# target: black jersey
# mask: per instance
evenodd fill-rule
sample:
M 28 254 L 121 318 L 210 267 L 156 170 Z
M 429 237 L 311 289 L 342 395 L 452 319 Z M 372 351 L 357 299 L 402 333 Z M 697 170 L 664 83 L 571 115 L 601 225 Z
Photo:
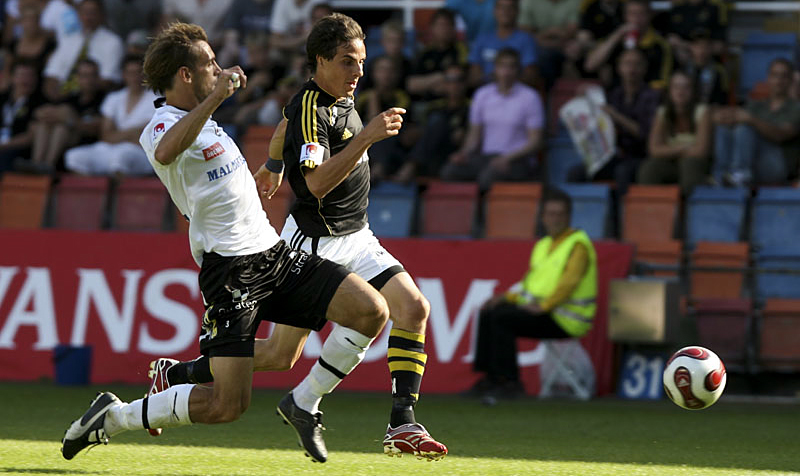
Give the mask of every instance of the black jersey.
M 351 98 L 338 100 L 323 90 L 311 79 L 305 84 L 284 109 L 284 115 L 288 122 L 284 144 L 283 155 L 289 182 L 297 198 L 290 212 L 305 236 L 312 237 L 345 235 L 362 229 L 367 223 L 366 213 L 369 189 L 369 160 L 366 151 L 348 176 L 322 199 L 317 199 L 308 189 L 304 176 L 305 168 L 313 168 L 345 148 L 353 137 L 364 128 Z

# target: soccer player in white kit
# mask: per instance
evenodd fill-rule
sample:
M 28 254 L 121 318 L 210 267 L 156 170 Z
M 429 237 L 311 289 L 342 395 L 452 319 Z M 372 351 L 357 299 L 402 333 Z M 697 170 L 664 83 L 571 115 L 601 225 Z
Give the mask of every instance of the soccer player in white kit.
M 176 427 L 196 423 L 224 423 L 236 420 L 249 407 L 251 394 L 255 332 L 262 318 L 287 325 L 319 330 L 329 320 L 338 324 L 323 347 L 321 357 L 337 374 L 326 371 L 322 378 L 330 390 L 362 360 L 372 340 L 380 333 L 389 316 L 385 299 L 363 279 L 339 265 L 310 254 L 293 250 L 275 233 L 261 207 L 256 185 L 236 144 L 210 117 L 220 104 L 235 92 L 234 72 L 244 88 L 247 80 L 239 66 L 224 70 L 218 66 L 202 27 L 176 22 L 161 32 L 148 48 L 143 66 L 149 86 L 166 97 L 157 102 L 155 114 L 140 136 L 140 142 L 156 172 L 179 209 L 190 220 L 189 235 L 192 255 L 200 267 L 199 282 L 205 305 L 200 344 L 201 353 L 209 358 L 215 381 L 213 388 L 191 384 L 176 385 L 126 404 L 109 391 L 98 394 L 87 411 L 68 428 L 62 440 L 62 455 L 69 460 L 88 445 L 107 444 L 110 437 L 127 430 Z M 317 417 L 296 407 L 290 398 L 279 407 L 301 437 L 320 438 Z M 314 454 L 315 460 L 324 461 L 328 454 Z
M 433 438 L 423 426 L 416 421 L 414 412 L 427 359 L 424 349 L 425 331 L 430 305 L 400 263 L 382 247 L 369 228 L 366 213 L 369 184 L 369 158 L 366 150 L 374 143 L 398 133 L 402 125 L 403 108 L 392 108 L 375 117 L 365 127 L 354 109 L 352 95 L 363 72 L 366 55 L 361 27 L 351 18 L 341 14 L 333 14 L 318 21 L 310 32 L 306 46 L 308 60 L 314 74 L 284 109 L 285 120 L 279 125 L 270 148 L 271 159 L 256 174 L 256 182 L 266 196 L 275 191 L 283 178 L 281 159 L 285 162 L 286 174 L 297 198 L 281 234 L 292 248 L 321 256 L 343 265 L 366 280 L 386 298 L 392 321 L 387 359 L 391 377 L 392 408 L 382 449 L 390 456 L 406 453 L 430 460 L 440 459 L 448 453 L 447 447 Z M 255 371 L 284 370 L 291 367 L 299 356 L 308 334 L 307 330 L 278 324 L 269 339 L 256 341 Z M 206 357 L 182 363 L 164 357 L 152 363 L 153 388 L 176 383 L 211 381 Z M 331 371 L 321 357 L 309 376 L 289 394 L 299 407 L 315 415 L 319 413 L 320 376 Z M 316 445 L 304 446 L 311 453 L 325 450 L 320 437 Z

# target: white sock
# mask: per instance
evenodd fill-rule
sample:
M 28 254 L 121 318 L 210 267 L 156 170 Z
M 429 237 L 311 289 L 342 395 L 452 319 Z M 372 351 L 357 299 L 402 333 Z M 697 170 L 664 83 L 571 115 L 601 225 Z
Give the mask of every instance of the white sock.
M 145 428 L 142 415 L 145 402 L 147 403 L 146 417 L 150 428 L 167 428 L 188 425 L 192 424 L 189 417 L 189 396 L 195 384 L 184 384 L 174 386 L 162 392 L 150 396 L 145 399 L 140 399 L 112 407 L 106 414 L 104 425 L 104 429 L 107 435 L 113 436 L 124 431 L 141 429 Z
M 336 325 L 324 343 L 319 360 L 315 363 L 307 376 L 292 392 L 295 402 L 300 408 L 313 414 L 317 412 L 322 397 L 333 390 L 345 376 L 351 372 L 363 359 L 373 339 L 365 336 L 354 330 L 342 326 Z

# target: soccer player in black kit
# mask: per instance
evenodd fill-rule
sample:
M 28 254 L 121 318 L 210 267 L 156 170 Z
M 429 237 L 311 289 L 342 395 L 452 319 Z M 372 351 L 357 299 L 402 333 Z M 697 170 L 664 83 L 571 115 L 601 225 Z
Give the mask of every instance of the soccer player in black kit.
M 366 53 L 362 28 L 350 17 L 338 13 L 323 18 L 315 24 L 308 37 L 306 49 L 313 76 L 284 108 L 285 120 L 279 125 L 270 147 L 270 159 L 254 175 L 260 193 L 269 196 L 278 188 L 285 172 L 297 198 L 280 236 L 295 250 L 304 250 L 342 265 L 363 278 L 382 294 L 388 303 L 392 322 L 387 359 L 390 371 L 393 404 L 389 423 L 383 443 L 385 453 L 391 456 L 407 453 L 429 460 L 439 459 L 447 454 L 446 446 L 432 438 L 425 428 L 415 420 L 414 411 L 427 358 L 424 351 L 425 331 L 430 306 L 402 265 L 383 248 L 369 229 L 366 212 L 369 189 L 369 147 L 377 141 L 399 134 L 405 109 L 391 108 L 375 117 L 365 127 L 353 106 L 353 94 L 361 77 Z M 278 412 L 297 432 L 304 447 L 315 460 L 324 461 L 328 453 L 321 435 L 321 413 L 318 408 L 322 396 L 332 391 L 345 375 L 320 358 L 303 381 L 280 402 Z M 287 370 L 298 359 L 309 330 L 278 324 L 269 339 L 256 341 L 254 371 Z M 153 388 L 185 382 L 205 382 L 211 379 L 205 359 L 182 363 L 161 358 L 152 363 Z

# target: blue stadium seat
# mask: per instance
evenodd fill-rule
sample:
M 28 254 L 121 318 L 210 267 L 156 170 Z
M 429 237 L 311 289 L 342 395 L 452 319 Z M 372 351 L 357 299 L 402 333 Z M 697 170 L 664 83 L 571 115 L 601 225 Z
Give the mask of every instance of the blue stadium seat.
M 416 206 L 417 189 L 416 184 L 403 185 L 387 182 L 383 182 L 372 188 L 369 195 L 369 203 L 367 211 L 371 230 L 377 237 L 407 237 L 411 235 L 413 219 Z
M 748 195 L 745 189 L 721 188 L 700 186 L 695 188 L 688 200 L 687 207 L 687 242 L 692 248 L 700 241 L 727 242 L 736 242 L 742 238 Z
M 573 203 L 571 226 L 582 229 L 594 240 L 602 239 L 607 236 L 609 212 L 611 208 L 610 187 L 604 184 L 563 184 L 558 187 L 569 195 Z
M 776 273 L 757 273 L 756 280 L 757 293 L 759 299 L 772 298 L 800 298 L 800 251 L 796 248 L 772 248 L 762 250 L 756 259 L 756 268 L 770 270 L 798 270 L 798 274 Z
M 779 58 L 794 59 L 797 46 L 797 38 L 796 33 L 790 32 L 785 33 L 751 32 L 743 44 L 740 60 L 740 71 L 739 92 L 743 95 L 747 94 L 756 83 L 766 78 L 768 66 L 773 60 Z
M 548 184 L 556 186 L 566 183 L 569 170 L 574 166 L 582 164 L 582 159 L 577 149 L 568 135 L 564 134 L 553 138 L 549 143 L 546 158 L 546 167 Z
M 753 201 L 752 212 L 751 241 L 756 251 L 779 248 L 791 248 L 800 252 L 800 243 L 797 239 L 800 235 L 800 189 L 790 188 L 761 188 Z

